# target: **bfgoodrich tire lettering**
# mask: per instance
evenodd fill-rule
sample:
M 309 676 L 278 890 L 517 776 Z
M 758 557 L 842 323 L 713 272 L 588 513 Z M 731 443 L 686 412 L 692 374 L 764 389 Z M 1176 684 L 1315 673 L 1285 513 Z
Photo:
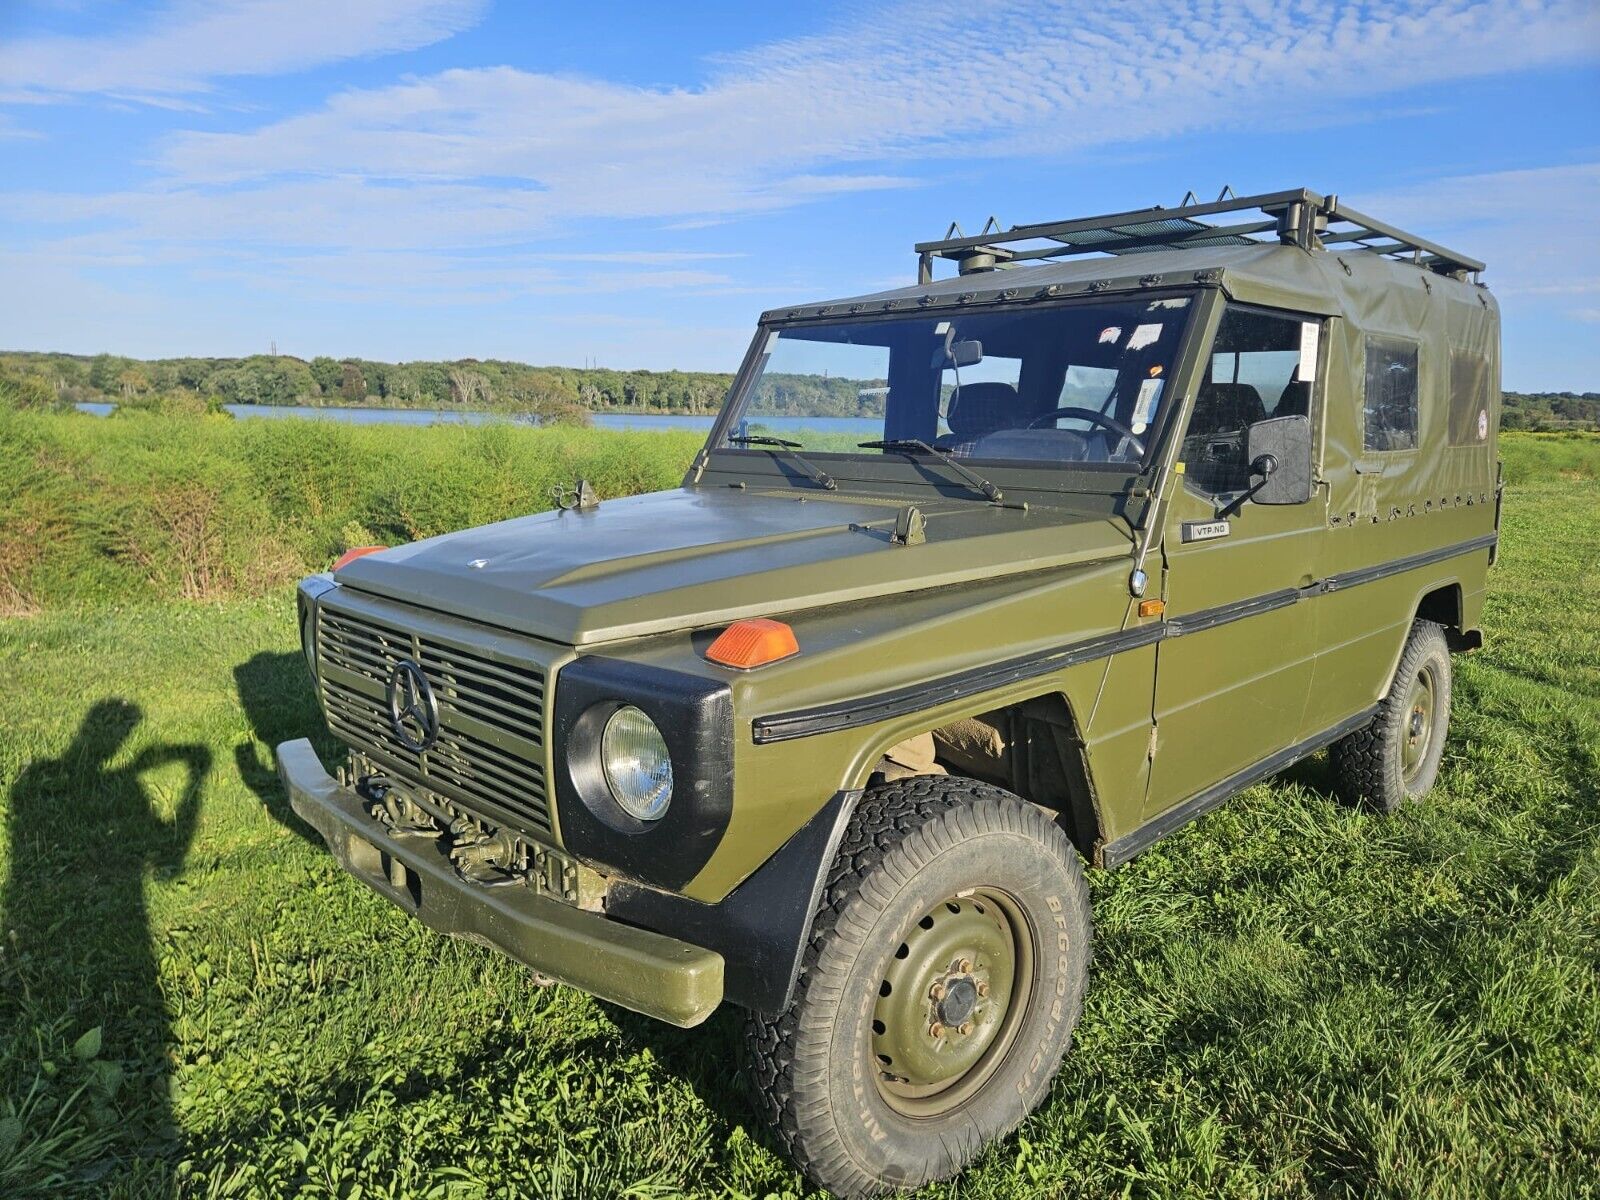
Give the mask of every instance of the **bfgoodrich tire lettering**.
M 864 1196 L 953 1175 L 988 1142 L 1012 1130 L 1043 1098 L 1066 1050 L 1081 1008 L 1091 941 L 1088 903 L 1077 853 L 1049 816 L 1002 789 L 954 777 L 918 776 L 869 791 L 859 803 L 829 877 L 791 1005 L 778 1017 L 752 1016 L 748 1032 L 748 1068 L 759 1105 L 799 1165 L 816 1183 L 842 1196 Z M 915 1041 L 944 1028 L 935 1050 L 972 1064 L 951 1080 L 935 1080 L 922 1088 L 886 1069 L 884 1017 L 916 1010 L 913 1001 L 928 1004 L 934 1025 L 899 1031 Z M 1002 959 L 1006 940 L 1026 939 L 1026 963 L 1012 974 L 994 971 L 995 990 L 978 1002 L 976 984 L 988 983 L 987 961 L 961 949 L 969 928 Z M 929 980 L 904 973 L 913 943 L 934 957 L 951 950 L 933 980 L 945 1007 L 923 1000 Z M 984 933 L 985 919 L 1001 933 Z
M 1370 723 L 1334 744 L 1330 752 L 1338 793 L 1348 802 L 1389 814 L 1429 792 L 1436 779 L 1448 730 L 1452 684 L 1450 653 L 1442 626 L 1430 621 L 1415 620 L 1389 688 Z

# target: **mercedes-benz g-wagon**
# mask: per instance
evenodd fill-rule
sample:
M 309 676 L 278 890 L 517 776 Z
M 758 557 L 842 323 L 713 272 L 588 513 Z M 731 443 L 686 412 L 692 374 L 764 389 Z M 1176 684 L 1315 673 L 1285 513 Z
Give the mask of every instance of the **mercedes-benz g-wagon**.
M 922 245 L 915 287 L 765 313 L 720 415 L 678 490 L 622 499 L 569 488 L 559 509 L 346 559 L 298 590 L 304 646 L 327 722 L 350 756 L 330 777 L 304 740 L 278 748 L 291 802 L 352 874 L 433 928 L 495 946 L 546 976 L 684 1027 L 729 1001 L 749 1011 L 749 1068 L 765 1117 L 816 1183 L 850 1195 L 946 1177 L 1041 1102 L 1069 1044 L 1087 980 L 1092 925 L 1083 866 L 1115 867 L 1244 786 L 1327 746 L 1348 798 L 1387 811 L 1427 792 L 1441 764 L 1451 697 L 1451 653 L 1474 648 L 1497 530 L 1498 312 L 1474 261 L 1305 190 L 962 235 Z

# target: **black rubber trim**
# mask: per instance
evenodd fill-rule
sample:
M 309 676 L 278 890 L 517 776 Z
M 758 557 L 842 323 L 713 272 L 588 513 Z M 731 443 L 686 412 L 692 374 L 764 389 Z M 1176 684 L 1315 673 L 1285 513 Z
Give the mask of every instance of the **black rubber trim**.
M 786 1009 L 799 972 L 807 937 L 830 868 L 861 791 L 839 792 L 755 872 L 717 904 L 705 904 L 677 895 L 617 881 L 607 893 L 606 910 L 609 917 L 721 953 L 724 960 L 724 997 L 748 1009 L 775 1014 Z
M 1335 575 L 1301 588 L 1288 588 L 1156 623 L 1105 635 L 948 676 L 935 681 L 859 698 L 754 718 L 751 729 L 754 743 L 761 745 L 859 727 L 910 714 L 1168 638 L 1179 637 L 1286 607 L 1306 598 L 1370 582 L 1495 545 L 1498 535 L 1490 533 L 1459 543 L 1371 567 Z
M 1491 532 L 1463 542 L 1410 556 L 1374 566 L 1333 575 L 1313 586 L 1316 592 L 1331 592 L 1371 582 L 1478 550 L 1494 547 L 1498 539 L 1498 532 Z
M 692 879 L 712 856 L 731 819 L 733 791 L 733 732 L 731 690 L 726 683 L 624 660 L 583 655 L 557 672 L 550 736 L 555 747 L 554 782 L 561 839 L 566 849 L 591 865 L 659 887 L 679 888 Z M 646 823 L 624 812 L 611 795 L 600 761 L 600 744 L 606 720 L 623 705 L 638 706 L 657 724 L 668 747 L 674 778 L 671 802 L 661 819 Z
M 1214 808 L 1232 795 L 1259 780 L 1279 772 L 1368 723 L 1378 710 L 1374 705 L 1313 737 L 1279 751 L 1166 810 L 1124 836 L 1101 846 L 1096 857 L 1099 865 L 1108 868 L 1119 866 L 1171 833 Z
M 754 719 L 753 734 L 755 744 L 766 744 L 872 724 L 992 690 L 1016 682 L 1159 641 L 1163 636 L 1163 625 L 1153 623 L 949 676 L 928 684 L 915 685 L 863 698 Z
M 1165 622 L 1163 640 L 1214 628 L 1231 622 L 1293 605 L 1301 598 L 1302 588 L 1288 588 L 1171 619 Z

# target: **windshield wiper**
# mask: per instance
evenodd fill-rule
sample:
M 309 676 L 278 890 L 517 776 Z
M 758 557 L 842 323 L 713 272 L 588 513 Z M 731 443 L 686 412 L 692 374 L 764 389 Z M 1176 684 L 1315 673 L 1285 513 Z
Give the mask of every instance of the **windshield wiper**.
M 815 481 L 827 490 L 837 490 L 837 484 L 833 477 L 804 458 L 798 451 L 803 443 L 765 435 L 749 435 L 745 436 L 729 436 L 726 440 L 731 443 L 745 445 L 767 446 L 781 449 Z
M 1001 491 L 993 483 L 964 467 L 954 456 L 920 439 L 891 439 L 858 443 L 859 448 L 877 449 L 901 452 L 916 452 L 938 458 L 970 484 L 992 503 L 1000 504 L 1003 500 Z

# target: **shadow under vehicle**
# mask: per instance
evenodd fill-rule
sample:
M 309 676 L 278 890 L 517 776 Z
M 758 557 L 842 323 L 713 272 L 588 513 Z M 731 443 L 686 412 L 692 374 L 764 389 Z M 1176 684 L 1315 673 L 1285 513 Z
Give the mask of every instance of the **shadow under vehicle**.
M 766 312 L 710 437 L 677 491 L 599 502 L 581 480 L 557 510 L 345 559 L 298 591 L 304 648 L 330 730 L 350 751 L 331 776 L 305 741 L 278 748 L 290 800 L 350 872 L 431 927 L 498 947 L 540 972 L 666 1022 L 694 1026 L 726 1000 L 748 1011 L 748 1066 L 766 1119 L 814 1181 L 841 1194 L 866 1194 L 948 1176 L 1042 1101 L 1067 1049 L 1085 991 L 1092 925 L 1083 866 L 1115 867 L 1248 784 L 1328 746 L 1337 787 L 1352 800 L 1390 811 L 1432 787 L 1448 727 L 1452 653 L 1474 649 L 1498 526 L 1499 312 L 1473 261 L 1303 189 L 957 236 L 919 246 L 919 283 L 903 290 Z

